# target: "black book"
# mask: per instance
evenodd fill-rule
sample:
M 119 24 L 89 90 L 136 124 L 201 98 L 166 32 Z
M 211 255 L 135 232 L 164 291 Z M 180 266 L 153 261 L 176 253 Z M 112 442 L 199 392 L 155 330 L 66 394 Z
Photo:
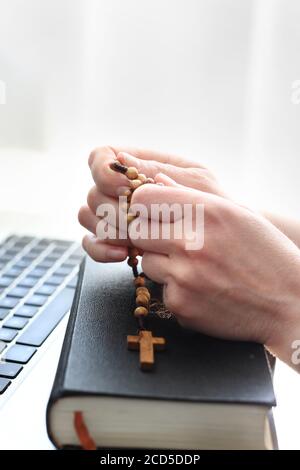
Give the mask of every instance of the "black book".
M 139 369 L 139 352 L 127 350 L 127 335 L 134 335 L 137 331 L 136 321 L 132 314 L 135 307 L 135 290 L 132 279 L 132 273 L 127 264 L 105 265 L 88 260 L 81 270 L 79 283 L 72 308 L 60 360 L 47 411 L 47 429 L 52 442 L 59 448 L 79 446 L 79 441 L 74 428 L 74 412 L 81 411 L 90 434 L 98 448 L 210 449 L 276 449 L 276 439 L 272 424 L 271 410 L 275 403 L 271 371 L 266 352 L 262 345 L 248 342 L 235 342 L 216 339 L 183 328 L 173 319 L 163 319 L 150 313 L 147 319 L 149 328 L 155 336 L 164 337 L 167 343 L 166 351 L 155 353 L 155 368 L 148 373 Z

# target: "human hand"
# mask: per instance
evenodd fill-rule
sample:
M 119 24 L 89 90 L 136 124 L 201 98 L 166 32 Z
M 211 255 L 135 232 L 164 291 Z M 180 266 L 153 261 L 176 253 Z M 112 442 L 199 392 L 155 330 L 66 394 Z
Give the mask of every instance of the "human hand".
M 128 179 L 122 175 L 111 170 L 108 165 L 117 158 L 122 163 L 129 167 L 133 166 L 137 168 L 139 172 L 155 179 L 155 181 L 160 181 L 160 174 L 162 173 L 170 177 L 175 181 L 188 187 L 224 196 L 225 194 L 210 171 L 201 165 L 178 156 L 151 151 L 128 148 L 106 147 L 101 147 L 94 150 L 89 157 L 89 164 L 95 184 L 88 194 L 87 205 L 81 208 L 78 215 L 80 223 L 95 236 L 85 236 L 83 240 L 83 246 L 89 255 L 97 261 L 106 262 L 116 262 L 124 260 L 128 254 L 128 247 L 130 243 L 125 233 L 115 239 L 99 240 L 95 235 L 99 219 L 96 215 L 97 208 L 102 204 L 110 204 L 118 212 L 118 198 L 128 187 Z
M 176 202 L 182 204 L 204 204 L 205 210 L 204 245 L 202 249 L 189 251 L 185 249 L 187 239 L 132 239 L 139 220 L 134 220 L 129 227 L 129 234 L 134 245 L 144 251 L 142 263 L 143 270 L 149 278 L 164 285 L 164 301 L 167 308 L 173 312 L 181 324 L 210 335 L 228 339 L 256 341 L 266 345 L 270 351 L 291 365 L 292 345 L 293 341 L 300 338 L 300 251 L 290 240 L 263 217 L 231 201 L 212 194 L 186 188 L 164 176 L 159 176 L 165 186 L 149 185 L 142 186 L 135 191 L 132 198 L 132 208 L 136 204 L 143 204 L 150 212 L 151 204 L 172 204 Z M 159 224 L 161 231 L 162 221 L 150 219 L 149 223 Z

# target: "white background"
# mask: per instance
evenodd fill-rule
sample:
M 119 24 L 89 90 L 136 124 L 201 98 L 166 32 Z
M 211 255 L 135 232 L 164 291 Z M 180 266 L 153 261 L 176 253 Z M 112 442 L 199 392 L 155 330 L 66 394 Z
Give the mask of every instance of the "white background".
M 300 106 L 292 103 L 292 83 L 300 78 L 300 0 L 25 0 L 0 0 L 0 79 L 6 83 L 6 104 L 0 104 L 0 224 L 4 227 L 15 214 L 15 227 L 21 230 L 32 219 L 32 231 L 45 229 L 43 218 L 48 220 L 47 230 L 76 237 L 81 233 L 76 220 L 76 213 L 91 183 L 86 162 L 90 150 L 99 144 L 128 144 L 172 151 L 200 161 L 214 170 L 227 189 L 236 197 L 253 206 L 299 216 L 300 131 Z M 299 378 L 285 370 L 277 386 L 281 400 L 280 417 L 286 424 L 280 435 L 283 446 L 300 446 L 296 425 L 294 434 L 292 418 L 298 411 L 294 411 Z

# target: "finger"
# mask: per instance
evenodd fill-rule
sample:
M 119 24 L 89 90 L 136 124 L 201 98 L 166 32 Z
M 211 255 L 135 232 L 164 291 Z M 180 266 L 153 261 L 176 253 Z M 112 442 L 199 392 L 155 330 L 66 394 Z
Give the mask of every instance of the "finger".
M 116 156 L 113 150 L 109 147 L 102 147 L 97 149 L 92 152 L 89 158 L 89 163 L 92 175 L 96 185 L 99 190 L 106 195 L 115 197 L 118 195 L 120 187 L 129 187 L 129 183 L 128 178 L 124 175 L 114 171 L 110 168 L 110 164 L 115 160 L 116 160 Z
M 142 259 L 142 267 L 143 271 L 149 278 L 158 283 L 162 284 L 166 284 L 169 276 L 170 262 L 169 257 L 165 255 L 154 253 L 149 252 L 145 252 Z
M 124 165 L 128 167 L 133 167 L 137 168 L 138 172 L 144 174 L 148 177 L 155 178 L 158 173 L 163 173 L 171 177 L 176 181 L 182 181 L 183 177 L 182 173 L 184 170 L 183 168 L 173 165 L 169 163 L 164 163 L 154 160 L 144 160 L 136 157 L 124 152 L 122 152 L 117 155 L 117 159 Z
M 96 230 L 97 224 L 99 220 L 98 218 L 91 210 L 88 206 L 84 206 L 80 208 L 78 215 L 78 219 L 80 224 L 88 230 L 94 234 L 96 234 Z
M 168 255 L 174 252 L 182 244 L 182 239 L 175 239 L 174 234 L 174 224 L 170 223 L 162 223 L 156 220 L 152 220 L 150 221 L 145 218 L 137 218 L 130 223 L 128 227 L 128 234 L 132 244 L 136 247 L 143 251 L 154 252 L 160 254 Z
M 82 245 L 84 249 L 91 258 L 98 262 L 119 262 L 125 260 L 128 255 L 128 251 L 126 247 L 116 246 L 112 246 L 106 243 L 99 240 L 94 236 L 87 235 L 83 239 Z
M 182 188 L 185 187 L 178 183 L 168 176 L 162 173 L 158 173 L 155 177 L 155 183 L 160 183 L 165 186 L 180 187 Z
M 109 204 L 116 209 L 118 208 L 118 200 L 101 192 L 97 187 L 98 186 L 93 186 L 90 190 L 87 197 L 87 203 L 90 208 L 94 214 L 96 214 L 98 207 L 102 204 Z
M 174 203 L 182 206 L 185 204 L 205 204 L 214 198 L 218 197 L 211 194 L 208 194 L 201 191 L 190 188 L 182 187 L 154 185 L 147 184 L 138 188 L 133 194 L 131 201 L 131 205 L 140 205 L 144 206 L 146 212 L 151 215 L 152 219 L 155 212 L 153 209 L 153 205 L 167 204 L 171 207 Z
M 189 160 L 177 155 L 170 154 L 147 149 L 141 149 L 133 147 L 123 147 L 113 146 L 112 148 L 116 156 L 120 153 L 126 153 L 139 159 L 144 160 L 153 160 L 157 162 L 174 165 L 180 167 L 185 168 L 194 167 L 201 168 L 205 168 L 205 167 L 194 161 Z
M 88 230 L 95 235 L 97 234 L 97 228 L 99 234 L 99 226 L 104 223 L 91 211 L 89 207 L 83 206 L 79 211 L 78 217 L 80 224 Z M 116 237 L 111 239 L 107 238 L 103 241 L 110 245 L 122 246 L 127 247 L 132 245 L 127 234 L 118 230 L 115 231 L 115 227 L 114 226 L 110 228 L 114 231 Z
M 111 245 L 128 246 L 133 246 L 128 235 L 127 230 L 121 230 L 116 227 L 115 222 L 111 224 L 104 218 L 99 218 L 96 228 L 96 235 L 98 240 Z
M 217 182 L 213 180 L 212 176 L 205 168 L 194 165 L 194 167 L 181 167 L 167 163 L 163 163 L 153 160 L 143 160 L 123 152 L 122 152 L 117 155 L 117 159 L 124 165 L 137 168 L 138 172 L 155 179 L 160 174 L 164 174 L 169 177 L 182 186 L 217 194 L 220 193 Z

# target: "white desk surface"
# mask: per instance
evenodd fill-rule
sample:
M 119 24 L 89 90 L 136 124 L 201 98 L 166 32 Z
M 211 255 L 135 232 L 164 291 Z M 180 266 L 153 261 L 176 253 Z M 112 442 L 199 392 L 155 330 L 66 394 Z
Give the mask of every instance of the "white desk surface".
M 27 159 L 20 151 L 0 151 L 1 180 L 0 195 L 0 234 L 1 238 L 10 233 L 30 234 L 51 237 L 60 237 L 70 239 L 79 240 L 84 232 L 78 223 L 76 213 L 80 204 L 85 202 L 87 188 L 93 184 L 90 180 L 86 162 L 87 158 L 74 157 L 73 165 L 69 167 L 64 161 L 63 157 L 45 158 L 36 152 L 29 154 Z M 275 423 L 280 449 L 300 449 L 300 435 L 299 431 L 300 413 L 300 376 L 278 360 L 275 373 L 274 383 L 277 400 L 277 406 L 274 411 Z

